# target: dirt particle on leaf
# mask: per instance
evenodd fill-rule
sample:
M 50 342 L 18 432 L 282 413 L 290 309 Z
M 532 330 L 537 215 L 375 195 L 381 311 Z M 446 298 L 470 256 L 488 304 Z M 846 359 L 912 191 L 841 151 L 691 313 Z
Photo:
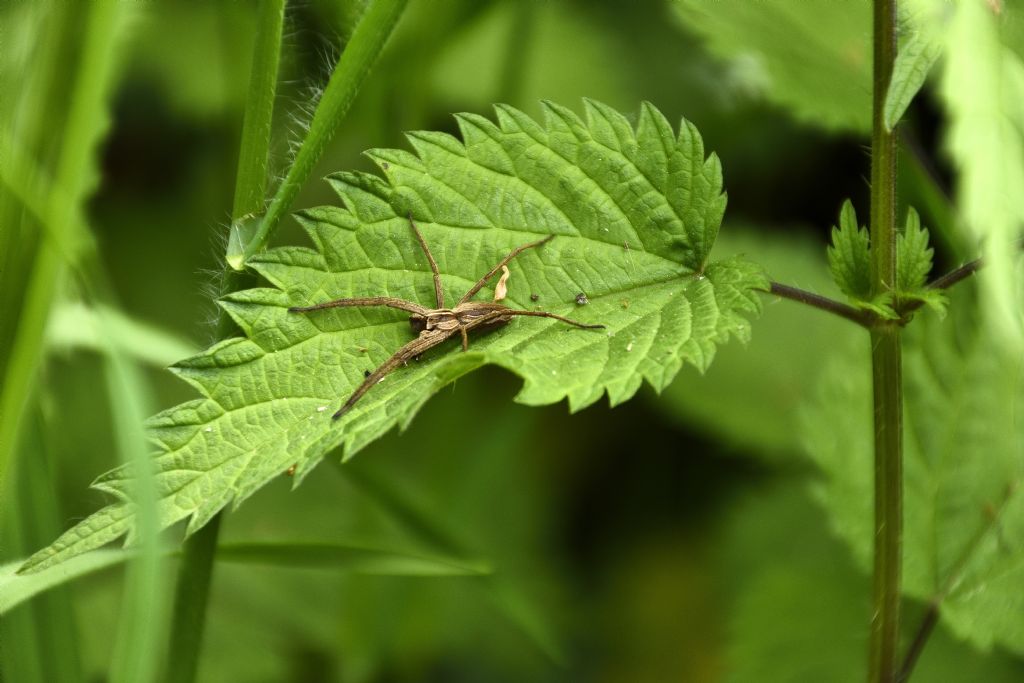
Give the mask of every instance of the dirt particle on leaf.
M 530 295 L 530 299 L 532 302 L 536 302 L 540 299 L 539 295 L 534 293 Z
M 577 305 L 586 305 L 590 303 L 588 298 L 586 294 L 580 291 L 575 297 L 575 301 Z

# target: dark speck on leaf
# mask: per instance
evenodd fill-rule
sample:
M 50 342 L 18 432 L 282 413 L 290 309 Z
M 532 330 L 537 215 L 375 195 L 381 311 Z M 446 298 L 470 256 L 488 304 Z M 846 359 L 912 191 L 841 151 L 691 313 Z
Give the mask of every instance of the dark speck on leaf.
M 575 300 L 576 304 L 580 305 L 584 305 L 589 304 L 589 300 L 585 293 L 581 292 L 576 295 Z
M 368 377 L 372 374 L 370 370 L 364 370 L 364 378 Z
M 529 299 L 533 302 L 537 302 L 540 298 L 538 294 L 531 294 Z
M 382 170 L 387 171 L 390 167 L 389 163 L 387 162 L 381 162 L 381 166 Z

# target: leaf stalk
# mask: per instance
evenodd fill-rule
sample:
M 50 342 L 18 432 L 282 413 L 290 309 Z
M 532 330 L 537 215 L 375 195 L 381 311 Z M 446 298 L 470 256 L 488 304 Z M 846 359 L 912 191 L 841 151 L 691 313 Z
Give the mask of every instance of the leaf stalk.
M 850 305 L 824 296 L 795 287 L 772 281 L 768 291 L 777 296 L 799 302 L 839 316 L 866 328 L 870 328 L 874 321 L 875 316 L 868 311 Z

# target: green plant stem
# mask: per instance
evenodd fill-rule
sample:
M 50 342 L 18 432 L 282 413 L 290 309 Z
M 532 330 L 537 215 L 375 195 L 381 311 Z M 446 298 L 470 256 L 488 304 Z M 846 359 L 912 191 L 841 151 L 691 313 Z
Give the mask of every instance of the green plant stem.
M 228 253 L 228 262 L 239 271 L 248 259 L 265 248 L 281 219 L 291 206 L 300 189 L 311 174 L 356 96 L 409 0 L 373 0 L 359 21 L 330 79 L 310 124 L 309 130 L 284 180 L 279 187 L 253 237 L 245 243 L 241 254 Z
M 895 683 L 899 671 L 898 651 L 899 647 L 902 537 L 902 447 L 903 435 L 902 412 L 902 370 L 900 326 L 893 324 L 874 326 L 871 331 L 874 426 L 874 531 L 873 598 L 869 660 L 869 683 Z M 894 289 L 896 275 L 895 185 L 896 181 L 896 132 L 887 132 L 884 120 L 884 103 L 895 61 L 897 17 L 895 0 L 875 0 L 873 16 L 873 122 L 871 166 L 871 239 L 873 293 L 877 295 Z
M 190 683 L 195 680 L 198 669 L 199 657 L 204 629 L 206 609 L 222 515 L 217 514 L 204 527 L 192 535 L 185 544 L 180 562 L 173 609 L 170 656 L 166 679 L 167 683 Z
M 285 0 L 263 0 L 255 39 L 253 60 L 249 86 L 249 99 L 244 114 L 232 216 L 234 220 L 263 209 L 266 193 L 266 182 L 276 86 L 280 57 Z
M 265 199 L 266 178 L 271 138 L 271 128 L 279 62 L 285 0 L 263 0 L 260 9 L 248 95 L 245 110 L 233 211 L 233 217 L 236 221 L 246 214 L 262 209 Z M 169 683 L 190 683 L 196 679 L 204 631 L 206 611 L 222 514 L 217 514 L 201 529 L 186 540 L 179 567 L 174 599 L 169 649 L 174 661 L 168 667 L 166 679 Z M 251 275 L 234 271 L 229 266 L 225 266 L 220 289 L 222 295 L 235 291 L 251 280 Z M 237 332 L 229 316 L 221 309 L 218 318 L 217 339 L 224 339 Z

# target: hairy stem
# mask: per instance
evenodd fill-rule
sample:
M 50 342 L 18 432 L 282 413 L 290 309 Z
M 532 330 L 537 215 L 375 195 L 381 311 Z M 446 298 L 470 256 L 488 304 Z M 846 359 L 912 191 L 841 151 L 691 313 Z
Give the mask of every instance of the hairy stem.
M 252 237 L 244 243 L 241 253 L 228 253 L 228 263 L 240 271 L 249 258 L 264 249 L 284 214 L 291 206 L 298 192 L 312 172 L 349 108 L 406 6 L 408 0 L 373 0 L 358 23 L 330 79 L 311 122 L 309 130 L 292 164 Z
M 869 683 L 895 683 L 898 672 L 902 543 L 902 448 L 903 434 L 902 411 L 902 368 L 900 326 L 894 325 L 875 325 L 871 331 L 874 432 L 874 530 L 873 599 L 869 660 Z M 872 284 L 875 295 L 894 290 L 896 275 L 895 187 L 896 179 L 896 136 L 886 130 L 884 122 L 884 101 L 888 90 L 896 54 L 896 0 L 875 0 L 873 16 L 873 121 L 871 165 L 871 206 Z
M 265 200 L 266 174 L 271 138 L 271 125 L 277 79 L 285 0 L 261 0 L 249 91 L 245 110 L 233 211 L 234 220 L 250 212 L 261 210 Z M 196 678 L 204 630 L 206 610 L 221 519 L 219 514 L 186 541 L 179 567 L 174 601 L 169 650 L 175 661 L 168 667 L 166 680 L 170 683 L 192 683 Z M 225 267 L 220 294 L 227 294 L 243 286 L 251 276 Z M 222 310 L 218 316 L 217 337 L 223 340 L 236 332 L 229 316 Z

